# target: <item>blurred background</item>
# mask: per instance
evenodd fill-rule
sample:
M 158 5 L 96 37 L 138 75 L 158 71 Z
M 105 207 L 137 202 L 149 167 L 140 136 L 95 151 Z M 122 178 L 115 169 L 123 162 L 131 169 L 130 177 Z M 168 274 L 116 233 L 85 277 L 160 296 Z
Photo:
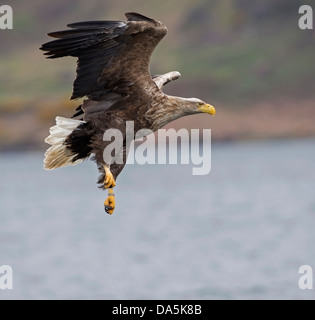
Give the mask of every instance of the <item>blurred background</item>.
M 0 299 L 53 299 L 57 298 L 138 299 L 247 299 L 283 298 L 314 299 L 314 292 L 298 288 L 298 267 L 305 264 L 315 267 L 314 247 L 315 181 L 314 163 L 315 155 L 315 34 L 314 30 L 300 30 L 298 9 L 303 4 L 313 5 L 314 1 L 278 0 L 172 0 L 165 2 L 150 0 L 112 0 L 26 1 L 13 1 L 13 30 L 0 30 L 1 47 L 0 57 L 0 264 L 12 265 L 14 273 L 14 290 L 0 292 Z M 88 20 L 125 20 L 124 12 L 135 11 L 164 22 L 169 31 L 154 53 L 151 63 L 152 74 L 159 74 L 178 69 L 183 77 L 164 88 L 167 93 L 187 97 L 197 97 L 214 105 L 217 111 L 216 117 L 197 115 L 174 121 L 167 127 L 182 128 L 212 128 L 212 172 L 206 176 L 191 176 L 191 166 L 128 165 L 118 179 L 116 212 L 109 218 L 102 209 L 106 194 L 97 190 L 95 183 L 98 174 L 90 160 L 79 166 L 47 172 L 42 169 L 43 154 L 47 146 L 44 141 L 56 115 L 70 116 L 80 101 L 69 101 L 75 74 L 75 58 L 46 60 L 39 49 L 42 43 L 49 41 L 48 32 L 64 29 L 67 23 Z
M 13 6 L 14 12 L 14 30 L 1 31 L 0 90 L 0 150 L 16 150 L 44 147 L 43 139 L 47 134 L 47 128 L 54 123 L 55 115 L 73 115 L 73 109 L 81 101 L 69 101 L 75 74 L 75 58 L 65 58 L 52 61 L 46 60 L 39 49 L 42 43 L 49 41 L 48 32 L 64 29 L 68 22 L 99 19 L 124 20 L 124 12 L 137 11 L 163 21 L 169 29 L 168 34 L 159 45 L 152 58 L 152 74 L 159 74 L 174 70 L 181 71 L 182 77 L 165 88 L 168 93 L 190 97 L 198 97 L 216 106 L 218 113 L 215 121 L 210 121 L 214 140 L 232 140 L 258 138 L 278 138 L 315 136 L 314 118 L 315 50 L 315 35 L 313 30 L 299 30 L 298 25 L 298 8 L 309 1 L 282 0 L 274 1 L 224 0 L 220 1 L 188 0 L 166 2 L 133 0 L 129 1 L 93 0 L 88 2 L 73 0 L 65 2 L 58 0 L 53 2 L 32 0 L 29 2 L 15 1 Z M 180 120 L 174 127 L 209 127 L 210 120 L 206 117 L 198 116 Z

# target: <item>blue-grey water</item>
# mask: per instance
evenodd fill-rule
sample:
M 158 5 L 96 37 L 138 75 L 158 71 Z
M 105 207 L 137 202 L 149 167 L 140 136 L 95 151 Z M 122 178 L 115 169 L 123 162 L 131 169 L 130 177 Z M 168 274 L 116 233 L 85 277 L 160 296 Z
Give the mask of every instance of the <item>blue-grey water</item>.
M 212 145 L 212 172 L 206 176 L 191 176 L 191 165 L 128 165 L 118 179 L 116 188 L 117 209 L 111 217 L 102 210 L 106 193 L 97 189 L 95 182 L 98 174 L 93 163 L 89 161 L 77 166 L 48 171 L 42 169 L 42 153 L 9 153 L 0 155 L 0 265 L 10 265 L 13 269 L 13 290 L 0 290 L 0 299 L 315 299 L 314 290 L 301 290 L 298 285 L 299 277 L 298 270 L 301 265 L 309 265 L 315 269 L 315 139 L 303 139 L 291 141 L 256 142 Z

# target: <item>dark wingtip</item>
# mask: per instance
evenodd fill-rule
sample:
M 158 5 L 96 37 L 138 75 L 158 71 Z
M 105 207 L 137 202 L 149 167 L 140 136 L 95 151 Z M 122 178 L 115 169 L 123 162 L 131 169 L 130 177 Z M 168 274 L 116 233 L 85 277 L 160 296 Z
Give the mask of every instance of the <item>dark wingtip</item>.
M 48 35 L 47 36 L 53 37 L 56 38 L 56 33 L 58 32 L 50 32 L 46 34 Z
M 128 21 L 141 21 L 156 22 L 155 20 L 140 14 L 135 12 L 127 12 L 129 13 L 125 13 L 125 15 Z

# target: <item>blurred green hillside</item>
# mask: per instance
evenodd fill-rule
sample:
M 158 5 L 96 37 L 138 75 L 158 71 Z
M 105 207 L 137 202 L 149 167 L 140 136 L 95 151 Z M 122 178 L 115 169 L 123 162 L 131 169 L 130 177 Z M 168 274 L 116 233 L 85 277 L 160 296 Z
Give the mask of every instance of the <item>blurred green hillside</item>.
M 299 30 L 298 25 L 299 16 L 298 9 L 302 4 L 313 4 L 313 1 L 281 0 L 197 0 L 193 1 L 183 0 L 158 1 L 152 0 L 132 0 L 128 1 L 116 0 L 72 0 L 64 1 L 30 0 L 26 1 L 18 0 L 11 4 L 14 14 L 14 30 L 0 30 L 1 43 L 0 60 L 0 146 L 21 143 L 26 144 L 25 135 L 32 135 L 28 143 L 33 146 L 39 139 L 38 135 L 43 125 L 52 124 L 55 114 L 70 115 L 76 102 L 66 102 L 71 93 L 73 80 L 75 76 L 75 58 L 65 58 L 53 61 L 46 60 L 39 49 L 40 45 L 49 40 L 45 33 L 64 29 L 67 23 L 88 20 L 124 20 L 124 12 L 135 11 L 159 20 L 165 23 L 169 31 L 167 36 L 158 47 L 152 58 L 151 73 L 162 73 L 174 70 L 181 71 L 182 77 L 165 90 L 169 93 L 186 96 L 196 96 L 212 103 L 222 104 L 226 108 L 236 108 L 255 105 L 264 101 L 272 101 L 282 99 L 295 103 L 302 100 L 313 101 L 315 94 L 315 30 Z M 13 126 L 17 132 L 10 132 Z
M 29 99 L 46 97 L 50 95 L 69 95 L 74 75 L 75 60 L 70 58 L 57 61 L 46 61 L 37 47 L 47 40 L 46 32 L 62 29 L 70 22 L 94 19 L 124 19 L 124 12 L 131 10 L 137 11 L 163 21 L 168 27 L 169 33 L 160 45 L 152 59 L 152 73 L 159 73 L 171 70 L 180 70 L 183 76 L 177 86 L 194 83 L 199 87 L 191 89 L 192 93 L 201 94 L 213 99 L 235 101 L 281 94 L 286 95 L 313 95 L 315 75 L 315 33 L 308 31 L 301 31 L 298 27 L 298 8 L 302 2 L 286 0 L 242 1 L 225 0 L 209 1 L 200 0 L 192 1 L 184 0 L 167 2 L 138 0 L 124 1 L 99 0 L 81 1 L 74 0 L 64 1 L 60 0 L 50 1 L 29 0 L 14 3 L 14 30 L 1 31 L 1 46 L 0 75 L 1 100 L 19 97 Z

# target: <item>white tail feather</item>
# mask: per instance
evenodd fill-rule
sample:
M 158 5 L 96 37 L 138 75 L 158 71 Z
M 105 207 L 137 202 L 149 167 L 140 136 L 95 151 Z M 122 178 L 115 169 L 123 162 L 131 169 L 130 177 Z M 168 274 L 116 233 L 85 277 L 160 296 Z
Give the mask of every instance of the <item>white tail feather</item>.
M 80 163 L 85 159 L 79 159 L 73 162 L 76 155 L 69 150 L 64 143 L 66 138 L 81 124 L 86 122 L 78 120 L 60 117 L 56 117 L 56 125 L 50 128 L 50 135 L 44 141 L 52 146 L 46 151 L 45 155 L 44 164 L 44 168 L 49 170 L 70 165 L 74 165 Z

